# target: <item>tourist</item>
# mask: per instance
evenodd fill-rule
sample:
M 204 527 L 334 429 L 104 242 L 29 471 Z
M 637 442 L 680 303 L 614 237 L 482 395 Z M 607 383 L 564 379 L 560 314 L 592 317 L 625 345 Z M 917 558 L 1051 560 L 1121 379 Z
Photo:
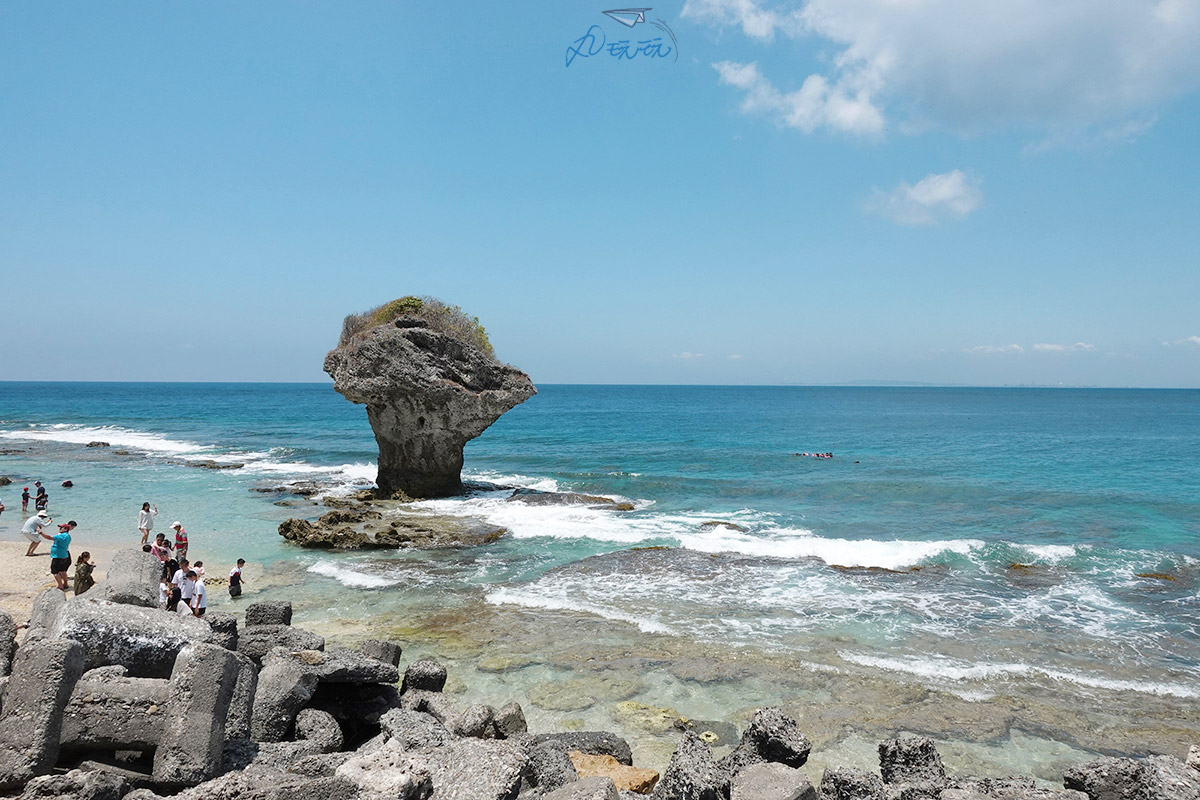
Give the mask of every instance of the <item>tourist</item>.
M 53 536 L 43 532 L 39 533 L 42 537 L 52 542 L 50 554 L 51 558 L 50 572 L 55 579 L 59 590 L 66 592 L 70 589 L 67 576 L 67 570 L 71 565 L 69 550 L 71 539 L 71 533 L 78 524 L 73 520 L 59 526 L 59 533 Z
M 203 579 L 205 572 L 203 562 L 197 559 L 192 566 L 194 570 L 199 578 Z
M 178 562 L 178 568 L 171 580 L 174 589 L 172 596 L 173 605 L 169 604 L 167 609 L 174 611 L 178 609 L 178 605 L 181 601 L 185 607 L 189 607 L 194 587 L 187 577 L 187 573 L 191 571 L 189 563 L 186 558 L 179 557 Z
M 182 578 L 179 562 L 173 558 L 169 558 L 164 565 L 164 571 L 163 575 L 168 584 L 169 590 L 169 594 L 167 598 L 166 610 L 173 612 L 177 610 L 177 605 L 181 597 L 181 593 L 177 578 L 181 580 Z
M 0 500 L 0 514 L 2 514 L 5 509 L 5 507 L 2 500 L 1 502 Z
M 76 596 L 80 595 L 84 593 L 94 586 L 95 582 L 92 573 L 95 565 L 90 559 L 90 552 L 84 551 L 77 559 L 74 580 L 74 592 Z
M 153 518 L 158 515 L 157 507 L 152 505 L 148 502 L 144 502 L 138 516 L 138 528 L 141 533 L 141 544 L 146 544 L 153 526 Z
M 186 530 L 183 527 L 181 522 L 175 521 L 171 526 L 175 531 L 175 550 L 178 557 L 182 562 L 186 557 L 188 546 L 188 539 Z
M 38 493 L 35 497 L 35 510 L 40 511 L 48 510 L 48 495 L 43 488 L 39 487 Z
M 185 571 L 179 583 L 180 594 L 179 605 L 183 607 L 179 609 L 180 613 L 194 613 L 192 606 L 197 582 L 194 570 L 188 568 Z
M 239 558 L 236 563 L 236 567 L 231 570 L 229 577 L 229 593 L 232 598 L 236 598 L 242 594 L 243 577 L 242 572 L 243 568 L 246 563 L 244 559 Z
M 202 578 L 194 569 L 187 573 L 187 577 L 193 582 L 192 600 L 190 604 L 194 616 L 199 617 L 205 616 L 206 608 L 206 590 L 204 582 Z
M 173 547 L 172 543 L 167 541 L 164 534 L 158 533 L 153 544 L 150 547 L 150 552 L 162 563 L 166 563 Z
M 45 525 L 49 524 L 52 518 L 45 511 L 41 511 L 34 516 L 28 518 L 22 527 L 21 532 L 30 542 L 26 556 L 31 556 L 35 555 L 35 551 L 42 538 L 42 529 Z
M 23 488 L 22 496 L 22 514 L 28 513 L 27 510 L 30 497 L 29 489 L 27 486 Z
M 159 590 L 158 605 L 160 609 L 166 609 L 169 597 L 170 589 L 170 585 L 166 576 L 160 576 Z

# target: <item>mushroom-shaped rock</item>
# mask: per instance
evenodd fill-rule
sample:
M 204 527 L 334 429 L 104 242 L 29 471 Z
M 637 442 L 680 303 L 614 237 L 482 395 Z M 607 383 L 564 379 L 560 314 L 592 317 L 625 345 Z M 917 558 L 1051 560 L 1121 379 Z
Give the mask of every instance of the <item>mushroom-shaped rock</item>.
M 326 356 L 323 369 L 334 378 L 334 389 L 353 402 L 365 405 L 379 448 L 377 485 L 387 495 L 402 492 L 415 497 L 447 496 L 460 492 L 463 447 L 507 411 L 537 393 L 527 374 L 496 359 L 477 321 L 437 302 L 404 298 L 365 315 L 348 317 L 340 345 Z M 426 313 L 435 310 L 457 315 L 467 326 L 438 324 L 447 315 Z M 392 314 L 389 309 L 412 312 Z

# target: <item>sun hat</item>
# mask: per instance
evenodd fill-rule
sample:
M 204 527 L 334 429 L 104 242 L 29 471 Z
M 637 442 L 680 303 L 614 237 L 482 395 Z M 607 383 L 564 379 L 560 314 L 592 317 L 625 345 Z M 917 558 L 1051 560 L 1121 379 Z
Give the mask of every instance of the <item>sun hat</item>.
M 171 527 L 174 528 L 180 528 L 183 526 L 182 525 L 180 521 L 176 521 L 172 523 Z
M 37 512 L 36 516 L 43 518 L 49 518 L 49 513 L 44 510 L 42 510 Z

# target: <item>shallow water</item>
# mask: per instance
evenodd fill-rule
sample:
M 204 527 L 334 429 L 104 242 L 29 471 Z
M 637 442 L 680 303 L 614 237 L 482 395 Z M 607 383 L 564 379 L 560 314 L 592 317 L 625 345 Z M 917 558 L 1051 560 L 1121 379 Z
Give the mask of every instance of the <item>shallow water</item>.
M 479 516 L 511 532 L 488 547 L 430 553 L 328 554 L 294 549 L 275 534 L 280 520 L 321 512 L 304 498 L 248 491 L 306 478 L 339 495 L 370 484 L 375 450 L 365 413 L 322 385 L 0 384 L 0 451 L 0 472 L 19 481 L 1 490 L 0 538 L 17 539 L 20 485 L 40 476 L 50 488 L 55 516 L 78 519 L 77 541 L 136 542 L 136 510 L 144 499 L 159 505 L 158 531 L 181 519 L 211 574 L 222 574 L 237 556 L 248 558 L 247 601 L 266 592 L 294 600 L 298 621 L 338 640 L 395 634 L 410 653 L 450 661 L 464 699 L 521 702 L 535 727 L 605 727 L 627 732 L 648 764 L 662 767 L 677 735 L 671 718 L 743 724 L 755 706 L 779 702 L 800 719 L 818 747 L 813 762 L 873 764 L 876 742 L 901 730 L 933 735 L 951 767 L 991 773 L 1032 771 L 1045 780 L 1059 781 L 1062 765 L 1094 753 L 1184 752 L 1197 735 L 1200 530 L 1200 392 L 1172 391 L 549 386 L 467 446 L 466 473 L 479 484 L 469 496 L 416 504 L 412 512 Z M 633 512 L 507 502 L 512 485 L 603 494 L 633 501 Z M 224 471 L 187 466 L 201 459 L 244 466 Z M 793 455 L 833 450 L 833 460 Z

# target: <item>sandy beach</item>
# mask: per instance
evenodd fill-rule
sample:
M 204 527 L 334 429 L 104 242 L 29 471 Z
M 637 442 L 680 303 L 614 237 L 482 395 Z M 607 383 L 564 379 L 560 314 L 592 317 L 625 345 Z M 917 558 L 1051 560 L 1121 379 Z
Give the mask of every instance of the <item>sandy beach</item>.
M 50 555 L 50 542 L 45 542 L 31 558 L 24 555 L 29 543 L 22 541 L 0 541 L 0 561 L 4 566 L 0 573 L 0 610 L 8 614 L 18 623 L 28 621 L 33 600 L 45 589 L 54 587 L 55 582 L 49 571 Z M 85 540 L 72 542 L 72 555 L 76 557 L 86 549 L 91 555 L 97 567 L 93 573 L 96 583 L 91 592 L 101 591 L 106 575 L 107 566 L 116 550 L 112 548 L 99 547 Z M 74 574 L 73 567 L 68 573 L 68 577 L 73 579 Z

